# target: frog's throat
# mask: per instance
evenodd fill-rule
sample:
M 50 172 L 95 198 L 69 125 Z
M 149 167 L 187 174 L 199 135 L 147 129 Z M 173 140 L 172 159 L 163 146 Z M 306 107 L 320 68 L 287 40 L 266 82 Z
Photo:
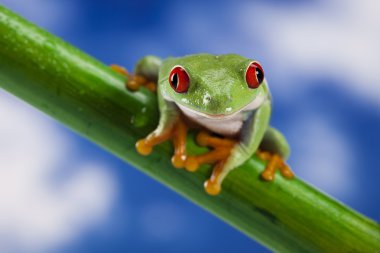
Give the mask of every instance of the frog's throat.
M 224 114 L 209 114 L 197 111 L 184 105 L 177 103 L 176 104 L 185 115 L 194 115 L 199 117 L 203 117 L 211 119 L 218 119 L 223 120 L 235 117 L 236 116 L 241 112 L 246 111 L 250 111 L 254 110 L 258 108 L 266 101 L 267 97 L 262 94 L 264 93 L 260 93 L 255 99 L 248 104 L 237 111 L 234 112 L 229 114 L 228 113 Z

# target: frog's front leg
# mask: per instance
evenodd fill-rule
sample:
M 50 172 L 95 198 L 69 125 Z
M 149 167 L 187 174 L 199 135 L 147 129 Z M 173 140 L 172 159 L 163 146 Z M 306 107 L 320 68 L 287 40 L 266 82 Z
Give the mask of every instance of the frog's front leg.
M 147 137 L 136 142 L 136 148 L 138 152 L 142 155 L 149 155 L 152 151 L 154 146 L 155 146 L 169 139 L 173 136 L 173 132 L 174 126 L 170 126 L 172 127 L 164 129 L 163 131 L 157 130 L 148 135 Z
M 204 184 L 206 192 L 212 195 L 217 195 L 221 190 L 221 184 L 229 172 L 243 163 L 256 152 L 269 124 L 269 121 L 271 109 L 270 102 L 266 101 L 249 118 L 245 121 L 238 141 L 235 141 L 227 139 L 220 139 L 208 137 L 209 138 L 197 138 L 198 144 L 202 145 L 206 144 L 215 148 L 211 151 L 203 155 L 195 157 L 189 157 L 186 163 L 186 168 L 189 170 L 197 169 L 200 164 L 205 163 L 215 162 L 211 177 Z
M 227 159 L 230 154 L 232 148 L 236 142 L 235 140 L 224 138 L 215 137 L 206 132 L 207 131 L 202 130 L 198 134 L 196 138 L 197 145 L 214 148 L 212 150 L 206 153 L 200 155 L 194 156 L 190 156 L 187 158 L 185 166 L 186 170 L 193 172 L 197 170 L 201 164 L 209 163 L 213 163 Z
M 211 135 L 204 131 L 202 131 L 197 134 L 196 141 L 200 146 L 205 146 L 213 148 L 210 152 L 203 154 L 195 156 L 190 156 L 187 158 L 185 168 L 189 171 L 196 171 L 201 164 L 210 163 L 214 164 L 213 170 L 209 180 L 206 181 L 204 185 L 206 192 L 211 195 L 216 195 L 220 192 L 221 188 L 221 184 L 220 177 L 224 170 L 225 164 L 229 157 L 234 146 L 236 145 L 237 141 L 233 139 L 215 137 Z
M 189 157 L 186 163 L 186 168 L 189 170 L 195 170 L 200 164 L 205 163 L 215 162 L 215 164 L 210 179 L 205 182 L 205 191 L 211 195 L 217 195 L 221 190 L 221 184 L 230 171 L 242 164 L 256 152 L 266 133 L 268 128 L 271 109 L 270 103 L 268 100 L 248 118 L 244 123 L 239 141 L 235 141 L 227 139 L 221 139 L 209 137 L 197 138 L 197 144 L 211 146 L 215 149 L 203 155 L 195 157 Z M 261 152 L 269 162 L 262 175 L 265 179 L 266 174 L 270 174 L 278 168 L 285 164 L 280 155 L 278 154 L 265 153 Z
M 174 126 L 174 129 L 172 138 L 174 149 L 174 155 L 173 155 L 171 160 L 174 167 L 179 168 L 184 168 L 187 157 L 186 150 L 186 144 L 187 132 L 188 128 L 187 126 L 181 117 L 179 117 L 179 118 Z
M 136 148 L 139 153 L 143 155 L 149 155 L 152 151 L 153 147 L 167 140 L 171 139 L 174 147 L 174 153 L 171 160 L 174 167 L 179 168 L 183 168 L 187 157 L 186 150 L 186 143 L 187 131 L 188 129 L 185 123 L 180 116 L 175 119 L 175 123 L 171 124 L 166 124 L 166 127 L 163 128 L 159 127 L 145 138 L 140 140 L 136 144 Z
M 154 146 L 159 144 L 167 140 L 172 140 L 174 148 L 174 153 L 172 157 L 172 163 L 174 167 L 178 168 L 182 168 L 185 166 L 185 162 L 187 158 L 186 149 L 186 140 L 188 128 L 179 111 L 177 106 L 173 103 L 164 99 L 160 94 L 160 90 L 158 90 L 158 102 L 160 113 L 160 120 L 158 125 L 156 129 L 150 134 L 146 138 L 139 140 L 136 144 L 136 148 L 139 153 L 143 155 L 147 155 L 151 153 Z

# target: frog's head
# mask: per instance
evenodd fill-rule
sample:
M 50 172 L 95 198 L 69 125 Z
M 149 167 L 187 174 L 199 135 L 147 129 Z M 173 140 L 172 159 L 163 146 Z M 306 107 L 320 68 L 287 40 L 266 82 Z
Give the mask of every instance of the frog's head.
M 215 118 L 228 116 L 245 109 L 253 109 L 259 107 L 269 93 L 265 84 L 264 73 L 259 63 L 241 56 L 233 54 L 223 55 L 218 56 L 207 54 L 198 54 L 179 58 L 170 58 L 164 61 L 159 76 L 159 88 L 162 95 L 166 100 L 173 101 L 182 109 L 188 110 L 206 117 Z

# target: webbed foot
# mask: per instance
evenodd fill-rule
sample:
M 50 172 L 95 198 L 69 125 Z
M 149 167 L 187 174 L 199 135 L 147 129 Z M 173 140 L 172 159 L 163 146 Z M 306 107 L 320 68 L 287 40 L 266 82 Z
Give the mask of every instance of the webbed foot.
M 225 138 L 220 138 L 209 135 L 206 131 L 201 131 L 196 138 L 196 142 L 201 146 L 206 146 L 214 148 L 205 154 L 194 156 L 189 156 L 186 161 L 185 168 L 189 171 L 196 171 L 200 165 L 214 163 L 212 174 L 209 180 L 206 181 L 204 185 L 206 192 L 211 195 L 216 195 L 220 193 L 221 189 L 221 182 L 222 184 L 221 174 L 223 174 L 224 166 L 225 163 L 230 154 L 232 149 L 236 143 L 236 141 L 231 139 Z
M 141 75 L 134 75 L 129 73 L 124 67 L 115 64 L 111 64 L 113 65 L 110 65 L 111 69 L 129 78 L 125 85 L 129 90 L 134 91 L 138 90 L 141 86 L 145 87 L 151 91 L 155 93 L 157 88 L 155 83 L 151 81 L 148 80 L 148 79 Z
M 261 174 L 261 176 L 264 180 L 268 181 L 272 181 L 273 180 L 275 176 L 275 172 L 280 169 L 280 173 L 286 178 L 290 179 L 294 177 L 294 174 L 290 168 L 281 157 L 277 154 L 272 154 L 268 152 L 259 150 L 256 155 L 263 160 L 268 161 L 268 162 L 265 169 Z

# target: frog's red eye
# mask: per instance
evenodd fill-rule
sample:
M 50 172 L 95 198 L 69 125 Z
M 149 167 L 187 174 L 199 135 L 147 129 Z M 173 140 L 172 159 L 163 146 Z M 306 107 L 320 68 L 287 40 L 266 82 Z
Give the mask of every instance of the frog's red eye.
M 189 87 L 190 81 L 189 75 L 188 74 L 184 68 L 180 66 L 175 66 L 171 71 L 170 75 L 169 76 L 169 82 L 172 88 L 178 93 L 182 93 L 187 92 Z
M 249 88 L 254 89 L 258 88 L 263 81 L 264 79 L 264 72 L 261 66 L 258 62 L 253 61 L 248 65 L 245 76 L 246 77 L 246 81 L 248 85 Z

